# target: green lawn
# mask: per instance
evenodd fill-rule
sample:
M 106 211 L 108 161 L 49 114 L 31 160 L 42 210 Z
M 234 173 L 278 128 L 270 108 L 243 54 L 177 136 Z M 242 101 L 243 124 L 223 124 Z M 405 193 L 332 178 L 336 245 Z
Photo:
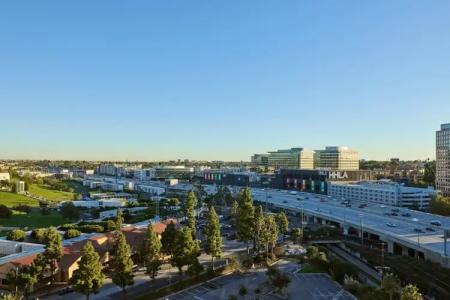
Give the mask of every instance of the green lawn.
M 0 194 L 0 203 L 9 207 L 16 206 L 16 205 L 23 204 L 31 206 L 38 206 L 39 202 L 37 200 L 29 198 L 26 196 L 19 194 L 1 191 Z
M 0 217 L 0 225 L 4 226 L 17 227 L 28 227 L 28 229 L 46 227 L 51 226 L 55 226 L 72 222 L 72 220 L 66 219 L 62 216 L 59 212 L 53 211 L 48 215 L 42 215 L 39 209 L 35 208 L 28 214 L 14 211 L 13 217 L 5 219 Z
M 55 190 L 52 189 L 43 185 L 31 184 L 29 188 L 29 193 L 33 194 L 34 195 L 43 197 L 51 201 L 56 201 L 73 200 L 74 196 L 74 193 Z
M 311 264 L 307 263 L 303 265 L 301 271 L 300 269 L 300 273 L 324 273 L 324 272 L 315 266 Z

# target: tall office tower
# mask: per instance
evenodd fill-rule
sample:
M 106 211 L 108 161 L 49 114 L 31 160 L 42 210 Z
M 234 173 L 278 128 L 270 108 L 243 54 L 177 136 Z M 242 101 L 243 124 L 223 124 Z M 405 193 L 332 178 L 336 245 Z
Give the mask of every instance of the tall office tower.
M 441 129 L 436 132 L 436 186 L 439 191 L 445 196 L 450 196 L 450 123 L 446 124 L 442 124 Z
M 334 146 L 332 147 L 327 147 L 323 150 L 316 150 L 314 156 L 314 167 L 317 169 L 342 170 L 359 170 L 359 153 L 355 150 L 344 146 L 338 147 Z
M 290 149 L 273 151 L 269 152 L 268 161 L 268 166 L 277 169 L 287 168 L 304 169 L 313 169 L 313 159 L 314 153 L 312 150 L 308 150 L 301 148 L 292 148 Z

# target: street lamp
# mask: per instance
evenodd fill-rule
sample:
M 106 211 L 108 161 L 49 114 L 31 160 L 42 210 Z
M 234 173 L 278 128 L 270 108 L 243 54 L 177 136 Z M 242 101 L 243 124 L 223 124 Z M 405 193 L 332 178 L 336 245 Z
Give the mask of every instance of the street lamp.
M 360 219 L 360 225 L 361 241 L 361 245 L 363 246 L 364 244 L 363 237 L 364 239 L 363 234 L 363 214 L 361 214 L 359 215 Z

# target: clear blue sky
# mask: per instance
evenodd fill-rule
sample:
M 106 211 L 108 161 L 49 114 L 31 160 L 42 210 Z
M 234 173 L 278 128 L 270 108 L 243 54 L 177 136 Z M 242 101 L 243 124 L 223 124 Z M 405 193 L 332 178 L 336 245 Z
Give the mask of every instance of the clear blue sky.
M 0 158 L 156 160 L 184 158 L 197 159 L 248 160 L 252 153 L 297 146 L 315 149 L 330 145 L 347 145 L 359 150 L 364 159 L 385 159 L 396 156 L 405 159 L 434 158 L 434 132 L 442 122 L 450 122 L 450 1 L 328 1 L 213 1 L 88 1 L 3 1 L 0 5 Z

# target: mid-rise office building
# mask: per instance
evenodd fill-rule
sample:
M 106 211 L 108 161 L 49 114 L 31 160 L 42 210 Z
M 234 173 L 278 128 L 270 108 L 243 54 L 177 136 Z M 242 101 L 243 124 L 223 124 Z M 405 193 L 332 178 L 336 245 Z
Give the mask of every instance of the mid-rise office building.
M 307 150 L 303 148 L 292 148 L 290 149 L 286 149 L 274 151 L 269 152 L 268 159 L 268 166 L 277 169 L 289 168 L 304 169 L 314 169 L 314 152 L 311 150 Z
M 254 154 L 251 158 L 251 162 L 252 166 L 257 167 L 262 167 L 267 168 L 269 163 L 268 162 L 269 158 L 269 154 Z
M 450 123 L 446 124 L 442 124 L 441 129 L 436 132 L 436 188 L 440 191 L 442 195 L 446 196 L 450 196 Z
M 343 182 L 329 182 L 328 187 L 328 195 L 343 200 L 370 202 L 386 205 L 396 206 L 410 208 L 423 209 L 427 208 L 431 199 L 437 192 L 432 188 L 423 188 L 407 187 L 401 184 L 387 180 L 380 180 L 378 181 L 368 181 L 347 183 Z
M 154 177 L 159 180 L 164 179 L 182 179 L 189 180 L 193 177 L 194 173 L 194 168 L 192 167 L 178 166 L 157 166 L 159 167 L 155 167 L 155 173 Z
M 347 147 L 341 146 L 339 147 L 335 146 L 327 147 L 323 150 L 315 150 L 314 157 L 314 168 L 318 169 L 339 170 L 359 170 L 359 153 L 355 150 Z
M 23 181 L 17 181 L 16 184 L 16 193 L 19 193 L 20 194 L 25 192 L 25 182 Z

